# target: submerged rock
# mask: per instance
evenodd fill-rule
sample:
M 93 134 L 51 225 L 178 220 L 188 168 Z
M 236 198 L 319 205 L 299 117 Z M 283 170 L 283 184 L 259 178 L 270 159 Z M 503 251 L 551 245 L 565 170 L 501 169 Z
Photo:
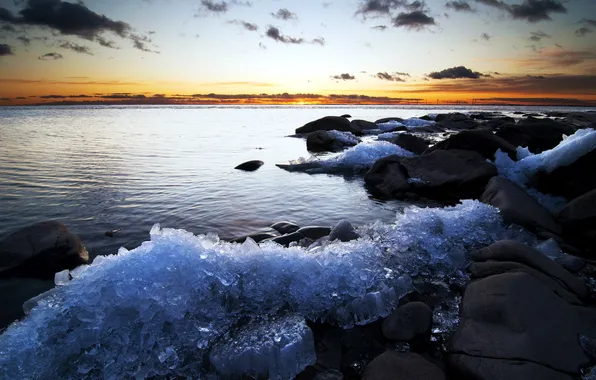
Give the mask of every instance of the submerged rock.
M 351 122 L 357 129 L 361 129 L 363 131 L 369 130 L 378 129 L 378 126 L 374 123 L 369 121 L 357 119 L 356 119 L 351 121 Z
M 255 171 L 261 167 L 264 163 L 263 161 L 257 160 L 253 160 L 242 163 L 234 168 L 235 169 L 246 171 Z
M 446 380 L 446 377 L 442 370 L 434 364 L 428 361 L 418 354 L 412 353 L 401 353 L 393 351 L 386 351 L 371 362 L 366 368 L 362 376 L 362 380 Z
M 51 289 L 54 285 L 54 281 L 25 278 L 11 278 L 7 279 L 0 279 L 0 331 L 16 320 L 25 316 L 23 308 L 23 304 L 32 298 Z

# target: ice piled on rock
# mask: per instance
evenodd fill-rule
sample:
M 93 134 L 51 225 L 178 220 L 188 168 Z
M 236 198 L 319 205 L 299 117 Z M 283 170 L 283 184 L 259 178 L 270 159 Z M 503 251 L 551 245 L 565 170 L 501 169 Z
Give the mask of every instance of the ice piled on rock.
M 355 135 L 350 132 L 346 132 L 334 130 L 328 131 L 328 133 L 335 139 L 341 142 L 346 145 L 355 145 L 359 143 L 361 141 Z
M 565 254 L 560 248 L 556 241 L 552 238 L 541 242 L 535 245 L 534 248 L 538 250 L 548 257 L 553 260 L 564 256 Z
M 235 378 L 248 377 L 260 379 L 266 378 L 273 379 L 291 379 L 308 366 L 316 363 L 315 345 L 312 332 L 306 324 L 304 318 L 298 315 L 291 315 L 279 318 L 274 317 L 269 320 L 251 322 L 236 332 L 222 338 L 219 342 L 215 344 L 209 355 L 211 364 L 215 367 L 216 371 L 225 378 Z
M 398 127 L 405 127 L 405 124 L 396 120 L 392 120 L 387 122 L 377 124 L 377 125 L 381 131 L 385 132 L 390 131 Z
M 381 131 L 390 131 L 398 127 L 405 127 L 410 130 L 435 124 L 435 121 L 431 120 L 427 120 L 413 117 L 402 121 L 401 122 L 394 120 L 385 123 L 381 123 L 377 124 L 377 125 Z
M 116 255 L 99 257 L 70 281 L 39 301 L 27 318 L 12 325 L 0 336 L 0 378 L 95 378 L 200 377 L 209 369 L 208 355 L 221 339 L 252 320 L 270 318 L 281 313 L 291 313 L 310 320 L 324 321 L 346 328 L 388 315 L 396 306 L 400 298 L 411 290 L 411 280 L 440 279 L 463 277 L 467 251 L 488 245 L 501 238 L 515 238 L 504 226 L 497 209 L 476 201 L 463 201 L 460 205 L 440 209 L 409 207 L 398 215 L 394 224 L 373 223 L 359 228 L 360 239 L 348 242 L 331 242 L 312 251 L 300 247 L 284 248 L 272 242 L 235 244 L 220 241 L 215 235 L 195 235 L 183 230 L 152 228 L 151 239 L 132 250 L 121 249 Z

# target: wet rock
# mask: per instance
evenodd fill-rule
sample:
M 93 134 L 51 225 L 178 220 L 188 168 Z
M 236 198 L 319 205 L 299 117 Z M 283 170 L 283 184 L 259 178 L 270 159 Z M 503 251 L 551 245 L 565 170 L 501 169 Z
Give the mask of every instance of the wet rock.
M 592 127 L 596 122 L 596 112 L 572 112 L 565 115 L 565 122 L 579 128 L 583 128 Z
M 231 240 L 231 242 L 239 243 L 243 243 L 247 238 L 251 238 L 253 240 L 257 243 L 267 239 L 272 239 L 278 236 L 277 234 L 270 232 L 259 232 L 257 233 L 251 234 L 239 237 L 236 238 Z
M 349 146 L 353 146 L 358 142 L 351 143 L 344 141 L 339 140 L 332 135 L 327 131 L 316 131 L 308 134 L 306 140 L 307 150 L 311 152 L 336 152 L 340 151 Z
M 321 130 L 327 131 L 334 130 L 350 132 L 356 135 L 361 135 L 362 131 L 357 125 L 353 124 L 347 119 L 342 117 L 332 116 L 328 116 L 308 123 L 301 127 L 296 129 L 295 134 L 306 134 Z
M 399 341 L 409 341 L 428 332 L 431 326 L 432 320 L 432 311 L 429 306 L 422 302 L 410 302 L 398 308 L 389 316 L 383 321 L 382 329 L 384 336 L 388 339 Z
M 54 287 L 54 282 L 27 278 L 11 278 L 7 279 L 0 279 L 0 331 L 11 323 L 25 316 L 23 309 L 23 304 L 30 299 L 49 290 Z
M 356 126 L 355 127 L 360 129 L 364 131 L 369 130 L 378 129 L 378 127 L 375 123 L 368 121 L 364 120 L 356 119 L 351 121 L 351 123 Z
M 543 151 L 551 149 L 558 145 L 562 140 L 563 135 L 569 135 L 574 133 L 574 128 L 566 124 L 561 123 L 548 119 L 540 119 L 530 118 L 522 120 L 516 124 L 507 124 L 501 127 L 495 134 L 515 146 L 527 146 L 532 153 L 540 153 Z
M 429 145 L 427 141 L 417 136 L 405 133 L 399 133 L 391 142 L 411 152 L 419 155 L 423 153 L 427 149 Z
M 347 118 L 351 118 L 352 116 L 348 114 L 344 114 L 339 117 Z
M 388 117 L 386 118 L 382 118 L 375 121 L 375 124 L 388 123 L 386 122 L 396 121 L 401 123 L 405 120 L 403 118 L 395 117 Z
M 574 377 L 559 371 L 551 369 L 546 366 L 526 361 L 513 359 L 511 360 L 476 357 L 462 354 L 449 355 L 449 367 L 455 369 L 457 379 L 494 380 L 498 379 L 517 380 L 527 380 L 531 379 L 550 380 L 573 380 Z
M 437 125 L 445 129 L 458 130 L 465 130 L 477 128 L 478 124 L 475 120 L 471 118 L 466 115 L 459 113 L 450 113 L 448 114 L 439 114 L 435 119 Z
M 16 276 L 37 278 L 46 280 L 53 279 L 54 274 L 65 269 L 73 269 L 82 264 L 88 263 L 88 254 L 86 250 L 78 236 L 70 232 L 64 224 L 54 221 L 48 221 L 35 224 L 17 231 L 0 241 L 0 277 Z
M 533 231 L 545 230 L 561 235 L 561 228 L 551 213 L 530 196 L 521 188 L 507 179 L 502 177 L 492 177 L 488 183 L 485 190 L 480 199 L 483 202 L 499 208 L 505 222 L 509 224 L 513 223 L 518 224 Z
M 300 228 L 298 225 L 291 222 L 286 221 L 282 221 L 275 223 L 269 227 L 275 230 L 281 234 L 287 234 L 292 233 L 296 231 Z
M 342 220 L 332 229 L 329 235 L 329 241 L 338 240 L 345 242 L 358 239 L 360 236 L 355 232 L 354 228 L 348 220 Z
M 577 336 L 581 334 L 596 336 L 596 310 L 570 304 L 533 276 L 523 272 L 508 272 L 471 282 L 466 288 L 463 298 L 461 310 L 461 321 L 452 339 L 451 353 L 484 358 L 501 359 L 505 361 L 519 361 L 530 362 L 562 372 L 578 376 L 582 368 L 590 364 L 591 360 L 581 346 Z M 461 371 L 467 367 L 460 367 Z
M 483 127 L 489 130 L 495 130 L 507 124 L 513 124 L 515 123 L 515 119 L 511 117 L 500 117 L 498 118 L 492 119 L 483 124 L 481 124 L 481 127 Z
M 303 235 L 297 232 L 292 233 L 281 236 L 276 237 L 270 240 L 276 243 L 287 247 L 291 243 L 300 241 L 301 239 L 305 239 Z
M 392 196 L 406 191 L 410 188 L 406 171 L 400 164 L 402 156 L 392 155 L 377 160 L 369 171 L 365 174 L 364 179 L 365 183 L 373 192 L 377 192 L 385 196 Z
M 104 232 L 104 235 L 108 237 L 114 237 L 114 235 L 120 231 L 120 229 L 116 229 L 114 230 L 109 230 Z
M 255 171 L 261 167 L 264 163 L 263 161 L 257 160 L 253 160 L 242 163 L 234 168 L 235 169 L 246 171 Z
M 596 258 L 596 190 L 593 190 L 569 202 L 560 212 L 558 218 L 562 225 L 562 234 L 565 241 L 591 254 L 591 257 Z
M 309 239 L 316 240 L 322 237 L 329 235 L 331 231 L 331 227 L 315 226 L 306 226 L 301 228 L 296 232 L 298 233 L 304 237 Z
M 410 353 L 400 353 L 392 351 L 386 351 L 371 362 L 366 368 L 362 376 L 362 380 L 446 380 L 445 375 L 441 369 L 418 354 Z
M 425 152 L 428 153 L 439 149 L 446 150 L 454 149 L 475 151 L 483 156 L 484 158 L 493 160 L 495 153 L 498 149 L 508 154 L 511 159 L 516 160 L 517 156 L 516 148 L 508 142 L 497 136 L 491 132 L 486 130 L 475 130 L 473 131 L 465 131 L 452 135 L 447 139 L 434 145 Z

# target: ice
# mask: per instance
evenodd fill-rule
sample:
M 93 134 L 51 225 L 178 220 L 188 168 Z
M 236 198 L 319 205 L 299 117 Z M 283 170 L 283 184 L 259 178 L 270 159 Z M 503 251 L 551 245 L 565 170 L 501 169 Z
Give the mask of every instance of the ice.
M 440 208 L 409 207 L 397 215 L 395 223 L 388 224 L 377 222 L 357 228 L 361 239 L 348 242 L 328 242 L 311 251 L 299 247 L 285 248 L 272 242 L 257 244 L 249 240 L 243 244 L 222 242 L 214 235 L 195 235 L 183 230 L 152 228 L 149 240 L 132 250 L 121 249 L 116 255 L 98 257 L 66 285 L 57 287 L 49 297 L 42 298 L 26 318 L 9 326 L 0 337 L 0 378 L 163 378 L 211 376 L 208 354 L 238 330 L 247 331 L 237 339 L 238 346 L 258 348 L 245 340 L 259 335 L 259 329 L 249 321 L 270 321 L 277 315 L 288 313 L 308 320 L 325 322 L 345 328 L 368 323 L 391 313 L 403 295 L 411 291 L 413 281 L 421 282 L 433 280 L 459 283 L 465 276 L 466 252 L 492 243 L 504 237 L 515 238 L 520 234 L 505 228 L 497 209 L 476 201 L 467 200 L 454 207 Z M 296 342 L 293 325 L 278 336 L 290 342 Z M 289 349 L 299 350 L 299 345 L 289 345 Z
M 405 157 L 412 157 L 414 154 L 394 144 L 384 141 L 373 141 L 371 142 L 362 142 L 338 154 L 325 159 L 321 159 L 313 157 L 307 160 L 301 159 L 292 161 L 288 164 L 280 164 L 279 167 L 289 171 L 301 171 L 309 173 L 329 173 L 362 172 L 370 169 L 377 160 L 384 157 L 392 155 L 397 155 Z
M 560 248 L 556 241 L 552 238 L 545 241 L 543 241 L 535 245 L 534 247 L 541 252 L 546 256 L 553 260 L 563 257 L 565 254 Z
M 70 281 L 70 271 L 67 269 L 57 273 L 56 272 L 54 278 L 54 282 L 56 286 L 60 286 L 68 284 Z
M 377 124 L 377 125 L 381 131 L 385 132 L 390 131 L 398 127 L 403 127 L 406 125 L 405 124 L 395 120 L 390 120 L 392 121 Z
M 357 137 L 350 132 L 345 132 L 334 130 L 328 131 L 328 133 L 335 139 L 341 142 L 346 145 L 355 145 L 359 143 L 360 141 Z
M 216 371 L 225 378 L 239 378 L 243 377 L 277 379 L 292 379 L 309 365 L 313 365 L 316 361 L 315 346 L 313 335 L 304 318 L 298 315 L 291 315 L 263 321 L 259 320 L 248 324 L 239 331 L 231 333 L 214 346 L 209 355 L 211 364 L 215 367 Z
M 596 380 L 596 366 L 586 370 L 585 374 L 581 377 L 581 380 Z
M 377 135 L 377 139 L 383 141 L 390 141 L 392 140 L 400 134 L 402 132 L 385 132 L 387 133 L 382 133 Z
M 435 124 L 435 121 L 431 120 L 420 119 L 413 117 L 400 122 L 393 120 L 385 123 L 381 123 L 377 124 L 380 130 L 385 132 L 390 131 L 398 127 L 405 127 L 410 130 Z

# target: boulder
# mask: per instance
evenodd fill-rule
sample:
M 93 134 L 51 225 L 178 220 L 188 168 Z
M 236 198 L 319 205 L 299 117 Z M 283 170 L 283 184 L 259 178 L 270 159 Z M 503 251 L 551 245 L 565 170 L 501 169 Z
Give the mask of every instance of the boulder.
M 592 258 L 596 258 L 596 190 L 593 190 L 573 200 L 562 209 L 559 214 L 558 219 L 562 226 L 562 235 L 566 242 L 590 253 Z
M 344 114 L 339 117 L 347 118 L 351 118 L 352 116 L 348 114 Z
M 429 306 L 422 302 L 411 302 L 399 307 L 383 321 L 382 329 L 383 333 L 387 339 L 399 341 L 409 341 L 419 336 L 426 334 L 430 329 L 432 322 L 432 311 Z
M 494 160 L 495 153 L 498 149 L 508 154 L 511 159 L 516 160 L 517 156 L 516 148 L 508 142 L 497 136 L 491 132 L 486 130 L 475 130 L 471 131 L 465 131 L 452 135 L 447 139 L 439 142 L 425 152 L 429 153 L 436 150 L 449 150 L 454 149 L 475 151 L 487 159 Z
M 549 380 L 575 380 L 573 376 L 554 370 L 542 365 L 522 360 L 492 359 L 494 358 L 477 357 L 460 354 L 449 355 L 448 364 L 455 374 L 455 379 L 494 380 L 498 379 L 509 380 L 528 380 L 532 379 Z
M 362 375 L 362 380 L 446 380 L 445 375 L 441 369 L 418 354 L 412 353 L 403 353 L 392 351 L 386 351 L 367 365 Z
M 495 130 L 507 124 L 515 124 L 515 119 L 510 117 L 498 117 L 500 118 L 496 118 L 489 120 L 480 126 L 489 130 Z
M 549 173 L 541 171 L 537 172 L 531 179 L 531 185 L 540 191 L 544 193 L 562 196 L 568 199 L 573 199 L 579 197 L 584 194 L 596 189 L 596 176 L 593 172 L 596 167 L 596 146 L 592 151 L 582 156 L 574 162 L 566 166 L 559 167 Z
M 596 112 L 572 112 L 565 115 L 565 122 L 579 128 L 583 128 L 592 127 L 596 122 Z
M 401 123 L 405 120 L 403 118 L 397 117 L 388 117 L 386 118 L 382 118 L 375 121 L 375 124 L 388 123 L 386 122 L 396 121 Z
M 45 281 L 37 279 L 25 278 L 9 278 L 7 279 L 0 279 L 0 331 L 16 320 L 25 316 L 23 309 L 23 304 L 30 299 L 39 295 L 54 287 L 54 282 L 49 280 Z
M 563 135 L 569 135 L 574 133 L 574 128 L 566 124 L 561 123 L 548 119 L 541 119 L 530 118 L 520 121 L 516 124 L 506 124 L 499 128 L 495 135 L 507 141 L 516 147 L 521 146 L 528 147 L 532 153 L 539 153 L 553 148 L 559 144 L 562 140 Z
M 358 239 L 360 236 L 356 232 L 350 222 L 346 220 L 342 220 L 332 229 L 329 235 L 329 241 L 338 240 L 345 242 Z
M 70 232 L 64 224 L 54 221 L 45 221 L 19 230 L 0 241 L 0 277 L 18 276 L 25 277 L 30 277 L 47 280 L 53 279 L 54 274 L 65 269 L 73 269 L 80 265 L 88 262 L 88 253 L 77 235 Z
M 518 361 L 529 362 L 571 375 L 578 376 L 582 368 L 588 366 L 593 360 L 583 349 L 578 338 L 582 334 L 596 338 L 596 311 L 586 307 L 572 305 L 557 295 L 547 286 L 531 275 L 523 272 L 509 272 L 492 276 L 469 283 L 465 290 L 460 310 L 460 323 L 452 339 L 450 350 L 452 354 L 504 360 L 492 370 L 502 373 L 513 369 L 498 369 L 507 367 L 507 361 Z M 462 372 L 470 369 L 466 367 L 457 367 Z
M 331 231 L 331 227 L 317 226 L 305 226 L 307 227 L 303 227 L 296 231 L 297 233 L 302 235 L 303 237 L 308 238 L 314 240 L 316 240 L 322 237 L 329 235 Z
M 369 171 L 365 174 L 364 179 L 366 185 L 370 188 L 372 192 L 379 193 L 385 196 L 392 196 L 406 191 L 410 188 L 406 171 L 400 164 L 402 156 L 392 155 L 377 160 Z
M 435 120 L 437 125 L 445 129 L 458 130 L 465 130 L 477 128 L 478 124 L 475 120 L 471 118 L 466 115 L 459 113 L 450 113 L 448 114 L 440 114 L 436 116 Z
M 263 161 L 257 160 L 253 160 L 242 163 L 234 168 L 235 169 L 246 171 L 255 171 L 261 167 L 264 163 Z
M 357 125 L 353 124 L 346 118 L 334 116 L 328 116 L 308 123 L 301 127 L 296 129 L 295 134 L 306 134 L 311 133 L 315 131 L 322 130 L 327 131 L 334 130 L 350 132 L 356 135 L 361 135 L 362 131 Z
M 347 146 L 352 146 L 356 143 L 349 143 L 346 141 L 342 141 L 335 138 L 332 134 L 327 131 L 320 130 L 308 134 L 306 140 L 307 150 L 311 152 L 337 152 L 343 150 Z
M 391 142 L 397 145 L 406 150 L 419 155 L 423 153 L 427 149 L 429 145 L 427 141 L 417 136 L 405 133 L 399 133 Z
M 282 221 L 275 223 L 269 227 L 275 230 L 281 234 L 287 234 L 292 233 L 296 231 L 300 228 L 297 224 L 291 222 L 286 221 Z
M 533 231 L 547 230 L 560 236 L 561 228 L 551 213 L 525 192 L 522 188 L 505 178 L 501 177 L 492 177 L 488 183 L 485 190 L 480 199 L 483 202 L 499 208 L 504 221 L 508 224 L 515 223 Z
M 235 238 L 230 241 L 232 242 L 239 243 L 243 243 L 247 238 L 251 238 L 253 240 L 257 243 L 267 239 L 271 239 L 277 237 L 278 235 L 274 233 L 270 232 L 259 232 L 257 233 L 251 234 Z
M 351 121 L 351 122 L 357 129 L 361 129 L 363 131 L 369 130 L 378 129 L 378 126 L 374 123 L 369 121 L 357 119 L 356 119 Z
M 487 162 L 480 154 L 471 151 L 453 150 L 439 150 L 417 157 L 401 159 L 401 166 L 405 168 L 412 184 L 412 191 L 433 199 L 451 199 L 478 198 L 482 193 L 489 179 L 497 174 L 496 168 Z

